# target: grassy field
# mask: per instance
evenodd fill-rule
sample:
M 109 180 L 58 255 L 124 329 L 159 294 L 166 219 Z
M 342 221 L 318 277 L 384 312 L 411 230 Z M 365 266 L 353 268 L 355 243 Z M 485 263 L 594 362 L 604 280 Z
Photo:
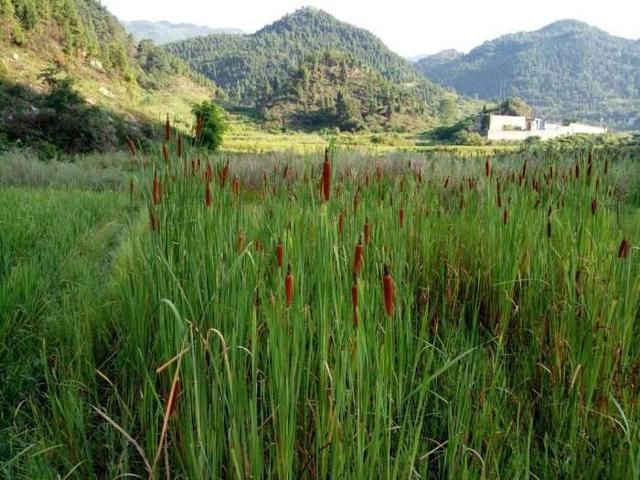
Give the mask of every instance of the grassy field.
M 192 152 L 123 175 L 124 185 L 114 186 L 108 174 L 99 189 L 79 170 L 57 182 L 29 181 L 0 190 L 0 319 L 0 363 L 5 386 L 0 395 L 0 473 L 7 478 L 368 478 L 637 478 L 640 474 L 640 348 L 636 341 L 640 316 L 640 170 L 634 155 L 621 151 L 504 152 L 490 156 L 444 152 L 360 153 L 346 149 L 331 153 L 330 199 L 323 202 L 321 153 L 223 155 L 208 161 Z M 69 187 L 76 177 L 83 191 Z

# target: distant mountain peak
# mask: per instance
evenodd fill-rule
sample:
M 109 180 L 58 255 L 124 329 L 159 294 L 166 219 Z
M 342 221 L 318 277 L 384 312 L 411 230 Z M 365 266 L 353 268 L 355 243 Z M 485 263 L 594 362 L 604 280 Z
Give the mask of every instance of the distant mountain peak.
M 140 20 L 128 22 L 126 21 L 121 22 L 129 33 L 133 34 L 134 38 L 138 40 L 148 39 L 152 40 L 157 44 L 163 44 L 211 34 L 242 34 L 242 30 L 230 28 L 216 28 L 188 23 L 174 23 L 167 21 L 155 21 Z
M 485 42 L 465 55 L 448 58 L 440 54 L 420 60 L 416 65 L 425 76 L 468 96 L 476 96 L 487 100 L 511 95 L 523 97 L 540 115 L 553 120 L 573 118 L 597 122 L 604 117 L 608 124 L 620 128 L 628 128 L 640 109 L 640 75 L 640 42 L 611 35 L 596 27 L 577 20 L 566 19 L 554 22 L 536 31 L 512 33 Z
M 325 51 L 346 53 L 390 82 L 406 85 L 418 85 L 429 91 L 425 98 L 436 103 L 438 98 L 446 92 L 422 77 L 413 64 L 390 50 L 378 37 L 366 30 L 342 21 L 322 10 L 311 7 L 303 7 L 266 26 L 252 34 L 233 37 L 216 35 L 170 44 L 167 49 L 185 60 L 194 68 L 210 78 L 232 98 L 244 105 L 255 105 L 262 100 L 264 91 L 276 90 L 288 80 L 290 72 L 309 57 Z M 323 98 L 317 98 L 316 102 L 322 102 Z
M 578 20 L 572 19 L 563 19 L 554 22 L 540 29 L 539 32 L 544 32 L 548 33 L 561 34 L 575 32 L 579 32 L 596 28 L 584 22 Z

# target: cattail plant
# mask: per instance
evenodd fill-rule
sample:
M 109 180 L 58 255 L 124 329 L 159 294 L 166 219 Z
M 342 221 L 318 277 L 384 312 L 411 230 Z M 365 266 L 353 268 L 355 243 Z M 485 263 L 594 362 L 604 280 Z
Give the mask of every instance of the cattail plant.
M 594 196 L 591 201 L 591 209 L 592 215 L 596 215 L 598 207 L 598 203 L 596 198 Z
M 324 201 L 329 201 L 331 192 L 331 174 L 332 176 L 331 168 L 331 164 L 329 158 L 328 147 L 325 150 L 325 158 L 323 163 L 322 178 L 322 185 L 323 197 Z
M 344 226 L 345 214 L 344 210 L 340 212 L 338 219 L 338 232 L 340 236 L 343 234 Z
M 504 208 L 503 213 L 502 219 L 503 221 L 503 225 L 507 225 L 508 223 L 509 217 L 509 213 L 507 208 Z
M 154 175 L 152 185 L 152 200 L 154 205 L 158 205 L 161 201 L 162 193 L 162 188 L 156 173 L 154 173 Z
M 163 160 L 166 164 L 167 163 L 169 162 L 169 152 L 167 144 L 163 142 L 162 145 L 162 154 Z
M 405 215 L 405 211 L 403 207 L 402 206 L 399 210 L 399 226 L 402 230 L 404 223 Z
M 237 196 L 239 195 L 240 191 L 240 181 L 238 176 L 234 176 L 232 183 L 232 193 Z
M 183 154 L 183 140 L 181 135 L 178 135 L 177 140 L 177 156 L 178 158 L 182 158 Z
M 211 184 L 207 182 L 205 190 L 205 205 L 208 209 L 211 205 L 212 199 Z
M 170 122 L 169 115 L 167 115 L 164 128 L 164 140 L 165 142 L 169 142 L 171 138 L 171 126 Z
M 353 203 L 354 213 L 358 211 L 360 203 L 360 188 L 358 188 L 355 193 Z
M 220 186 L 224 188 L 225 185 L 229 174 L 229 163 L 228 159 L 223 167 L 224 168 L 219 169 L 218 174 L 219 182 Z
M 294 278 L 291 271 L 291 266 L 292 265 L 288 264 L 287 273 L 285 279 L 285 295 L 286 303 L 289 307 L 293 303 L 294 287 Z
M 355 248 L 354 261 L 354 272 L 357 276 L 359 274 L 362 268 L 363 262 L 363 250 L 362 237 L 361 235 Z
M 502 203 L 501 184 L 499 180 L 498 180 L 496 185 L 497 197 L 497 204 L 498 208 L 502 209 Z
M 149 209 L 149 226 L 151 231 L 154 232 L 158 232 L 160 228 L 160 226 L 159 219 L 157 214 L 153 209 Z
M 384 299 L 385 313 L 390 317 L 393 315 L 395 307 L 395 288 L 393 279 L 391 275 L 389 266 L 385 263 L 384 268 L 383 283 Z
M 626 239 L 623 239 L 619 247 L 618 254 L 618 258 L 623 259 L 627 258 L 629 256 L 631 249 L 631 245 L 629 240 L 625 238 Z
M 490 159 L 486 159 L 485 166 L 485 175 L 487 178 L 491 177 L 491 164 L 489 160 Z
M 245 238 L 244 234 L 242 230 L 241 229 L 238 235 L 236 246 L 237 248 L 237 252 L 240 253 L 243 251 L 245 243 Z
M 283 245 L 281 241 L 279 241 L 276 247 L 276 256 L 277 264 L 278 268 L 282 268 L 283 264 Z

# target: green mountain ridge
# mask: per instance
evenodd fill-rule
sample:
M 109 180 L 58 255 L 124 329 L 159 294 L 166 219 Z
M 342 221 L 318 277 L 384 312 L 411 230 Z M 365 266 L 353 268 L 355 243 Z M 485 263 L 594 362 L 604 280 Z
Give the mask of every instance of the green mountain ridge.
M 350 56 L 387 80 L 406 87 L 419 86 L 423 94 L 425 109 L 435 116 L 442 99 L 454 94 L 422 77 L 413 64 L 388 49 L 383 42 L 369 32 L 338 20 L 322 10 L 306 7 L 286 16 L 250 35 L 210 35 L 167 45 L 168 51 L 184 60 L 195 70 L 210 78 L 227 93 L 229 99 L 236 104 L 247 106 L 258 105 L 262 99 L 274 92 L 282 91 L 289 79 L 290 73 L 309 57 L 327 50 L 336 51 Z
M 613 36 L 597 28 L 576 20 L 561 20 L 534 32 L 522 32 L 506 35 L 484 43 L 466 54 L 439 54 L 422 59 L 416 63 L 417 68 L 427 77 L 464 95 L 488 99 L 512 96 L 521 97 L 534 107 L 536 114 L 555 120 L 574 119 L 599 123 L 602 118 L 609 125 L 617 129 L 640 128 L 640 120 L 636 119 L 640 110 L 640 41 Z

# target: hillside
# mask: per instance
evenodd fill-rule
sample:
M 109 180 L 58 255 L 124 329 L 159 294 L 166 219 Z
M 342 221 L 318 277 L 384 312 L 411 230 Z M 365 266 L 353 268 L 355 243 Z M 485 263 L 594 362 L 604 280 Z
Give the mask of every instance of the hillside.
M 121 23 L 130 34 L 138 41 L 148 39 L 159 45 L 172 42 L 176 42 L 196 37 L 217 34 L 242 34 L 243 32 L 238 29 L 219 29 L 186 23 L 177 24 L 165 21 L 154 22 L 150 21 L 141 20 L 139 21 L 122 21 Z
M 413 65 L 388 49 L 379 39 L 369 32 L 339 21 L 325 12 L 312 8 L 303 8 L 250 35 L 212 35 L 167 45 L 168 51 L 182 58 L 193 68 L 215 81 L 218 86 L 225 90 L 231 101 L 247 106 L 253 106 L 263 97 L 282 90 L 288 79 L 290 73 L 309 57 L 319 52 L 330 50 L 350 55 L 353 59 L 390 81 L 404 85 L 419 86 L 424 95 L 424 108 L 435 115 L 442 99 L 449 94 L 443 89 L 422 78 Z
M 181 61 L 149 42 L 134 43 L 117 20 L 97 0 L 41 0 L 36 3 L 31 0 L 3 0 L 0 7 L 0 146 L 14 143 L 50 152 L 61 151 L 70 153 L 121 148 L 128 134 L 141 141 L 154 135 L 154 126 L 168 113 L 177 115 L 184 120 L 189 120 L 191 104 L 212 97 L 214 89 L 210 81 L 194 73 Z
M 455 89 L 462 94 L 488 99 L 515 95 L 523 98 L 535 108 L 537 114 L 556 120 L 572 118 L 597 122 L 601 120 L 617 128 L 640 128 L 640 120 L 637 113 L 640 109 L 640 42 L 612 36 L 603 31 L 580 22 L 568 20 L 554 23 L 538 31 L 507 35 L 485 43 L 465 55 L 450 52 L 420 60 L 416 66 L 429 78 Z
M 352 56 L 336 51 L 327 51 L 309 57 L 292 71 L 280 89 L 259 99 L 259 113 L 264 120 L 281 126 L 306 129 L 335 128 L 345 131 L 355 131 L 360 129 L 407 131 L 428 126 L 433 121 L 424 108 L 425 97 L 430 93 L 415 86 L 408 87 L 388 80 Z

